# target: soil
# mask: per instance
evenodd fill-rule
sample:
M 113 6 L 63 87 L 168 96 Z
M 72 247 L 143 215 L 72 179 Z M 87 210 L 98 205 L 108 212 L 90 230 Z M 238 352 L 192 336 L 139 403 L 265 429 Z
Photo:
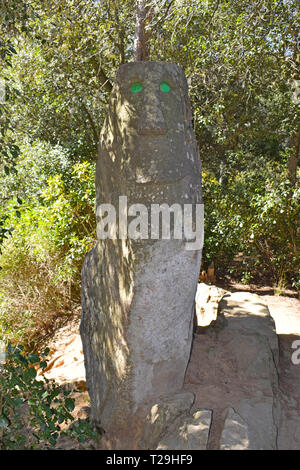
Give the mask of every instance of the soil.
M 243 291 L 253 293 L 260 295 L 266 295 L 287 298 L 285 297 L 299 299 L 299 293 L 295 289 L 287 288 L 281 288 L 279 296 L 278 291 L 279 290 L 267 284 L 257 283 L 253 283 L 246 285 L 240 282 L 235 280 L 229 276 L 225 276 L 221 278 L 218 278 L 215 284 L 217 286 L 233 292 L 239 291 Z

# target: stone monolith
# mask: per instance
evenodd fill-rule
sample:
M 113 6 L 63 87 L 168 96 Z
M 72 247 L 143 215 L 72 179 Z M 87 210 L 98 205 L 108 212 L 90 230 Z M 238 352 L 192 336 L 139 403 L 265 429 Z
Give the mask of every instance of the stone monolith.
M 158 62 L 138 62 L 123 65 L 118 69 L 109 102 L 108 113 L 101 132 L 96 175 L 96 192 L 97 244 L 87 255 L 82 268 L 82 318 L 80 328 L 84 351 L 87 385 L 91 400 L 91 417 L 104 429 L 106 446 L 116 449 L 136 449 L 141 438 L 146 409 L 160 397 L 179 392 L 182 387 L 191 349 L 193 326 L 194 302 L 200 268 L 202 240 L 195 244 L 184 223 L 181 232 L 179 208 L 183 211 L 187 204 L 195 211 L 202 204 L 201 187 L 201 165 L 192 123 L 186 78 L 181 68 L 175 64 Z M 162 209 L 164 221 L 168 219 L 166 208 L 173 206 L 176 215 L 170 217 L 170 237 L 162 221 L 159 232 L 153 226 L 157 208 Z M 189 229 L 199 234 L 195 217 Z

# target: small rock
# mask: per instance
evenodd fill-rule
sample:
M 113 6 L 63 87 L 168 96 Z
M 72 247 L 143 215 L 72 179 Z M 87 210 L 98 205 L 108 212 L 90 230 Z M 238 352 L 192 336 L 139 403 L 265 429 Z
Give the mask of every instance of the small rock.
M 90 416 L 91 408 L 88 406 L 83 406 L 79 411 L 77 415 L 78 419 L 86 420 L 88 421 Z
M 142 449 L 156 448 L 157 443 L 160 437 L 166 430 L 176 419 L 184 414 L 186 416 L 194 403 L 194 394 L 190 392 L 183 392 L 185 393 L 180 393 L 173 396 L 168 396 L 161 399 L 161 401 L 153 405 L 147 417 L 143 430 L 143 434 L 139 446 Z
M 167 432 L 165 436 L 160 441 L 157 447 L 157 450 L 206 450 L 211 422 L 212 414 L 211 410 L 199 410 L 191 416 L 183 416 L 176 421 L 172 427 L 173 429 Z
M 207 326 L 213 321 L 217 319 L 218 306 L 221 299 L 228 292 L 223 289 L 203 283 L 198 283 L 196 295 L 195 300 L 195 310 L 197 322 L 197 326 L 201 326 L 202 327 Z
M 229 407 L 227 411 L 227 416 L 225 420 L 224 428 L 222 432 L 220 443 L 220 450 L 244 450 L 249 449 L 249 432 L 247 424 L 234 410 L 233 408 Z

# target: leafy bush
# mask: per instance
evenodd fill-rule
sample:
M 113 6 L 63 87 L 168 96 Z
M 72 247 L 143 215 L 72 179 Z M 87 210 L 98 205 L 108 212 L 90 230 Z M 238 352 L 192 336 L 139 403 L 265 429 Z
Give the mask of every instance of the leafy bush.
M 0 388 L 0 450 L 43 449 L 54 447 L 61 436 L 68 436 L 83 443 L 87 440 L 96 439 L 97 435 L 90 424 L 82 420 L 78 420 L 71 430 L 62 428 L 75 420 L 71 413 L 76 405 L 68 391 L 61 392 L 54 382 L 44 378 L 38 381 L 36 368 L 46 369 L 47 365 L 45 358 L 49 351 L 45 350 L 41 358 L 35 354 L 25 356 L 22 346 L 15 347 L 9 346 L 5 363 L 1 365 Z
M 205 230 L 204 263 L 208 264 L 213 260 L 218 271 L 224 273 L 229 270 L 234 273 L 236 278 L 246 282 L 253 278 L 267 280 L 278 286 L 284 284 L 299 288 L 297 281 L 300 277 L 299 245 L 300 189 L 289 182 L 284 163 L 265 162 L 262 157 L 256 163 L 259 167 L 249 165 L 247 171 L 240 170 L 233 174 L 229 174 L 225 183 L 217 181 L 210 173 L 203 173 L 203 185 L 205 209 Z M 232 262 L 237 253 L 243 253 L 243 261 L 240 265 L 240 269 Z
M 48 147 L 35 145 L 36 157 L 33 165 L 32 180 L 26 189 L 29 169 L 21 158 L 17 165 L 19 182 L 13 183 L 9 180 L 5 180 L 7 194 L 11 189 L 13 196 L 2 210 L 6 217 L 6 225 L 11 228 L 11 236 L 6 239 L 2 247 L 0 279 L 0 336 L 7 341 L 19 342 L 31 350 L 35 348 L 41 337 L 52 332 L 80 303 L 80 271 L 82 262 L 86 253 L 94 243 L 94 227 L 95 223 L 94 212 L 95 197 L 94 182 L 94 163 L 83 162 L 72 165 L 66 163 L 64 155 L 57 155 L 60 149 L 52 150 L 55 165 L 62 172 L 54 174 L 49 163 L 42 169 Z M 22 204 L 18 202 L 18 187 L 22 197 Z M 28 162 L 34 159 L 31 153 Z
M 58 145 L 52 146 L 45 142 L 38 141 L 30 142 L 25 138 L 20 145 L 20 154 L 15 162 L 15 172 L 3 175 L 1 182 L 0 195 L 4 200 L 8 200 L 15 196 L 27 200 L 33 198 L 39 198 L 43 190 L 47 185 L 48 179 L 58 174 L 63 174 L 67 179 L 72 166 L 70 154 L 65 149 Z

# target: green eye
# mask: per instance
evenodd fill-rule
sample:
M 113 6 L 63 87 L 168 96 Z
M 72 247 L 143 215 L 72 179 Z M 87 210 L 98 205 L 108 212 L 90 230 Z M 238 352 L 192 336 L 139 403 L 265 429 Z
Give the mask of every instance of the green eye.
M 143 88 L 141 83 L 134 83 L 131 87 L 130 89 L 132 93 L 137 93 L 143 90 L 141 89 Z
M 166 82 L 162 82 L 160 85 L 161 92 L 162 91 L 166 93 L 170 92 L 170 88 L 171 89 L 168 83 Z

